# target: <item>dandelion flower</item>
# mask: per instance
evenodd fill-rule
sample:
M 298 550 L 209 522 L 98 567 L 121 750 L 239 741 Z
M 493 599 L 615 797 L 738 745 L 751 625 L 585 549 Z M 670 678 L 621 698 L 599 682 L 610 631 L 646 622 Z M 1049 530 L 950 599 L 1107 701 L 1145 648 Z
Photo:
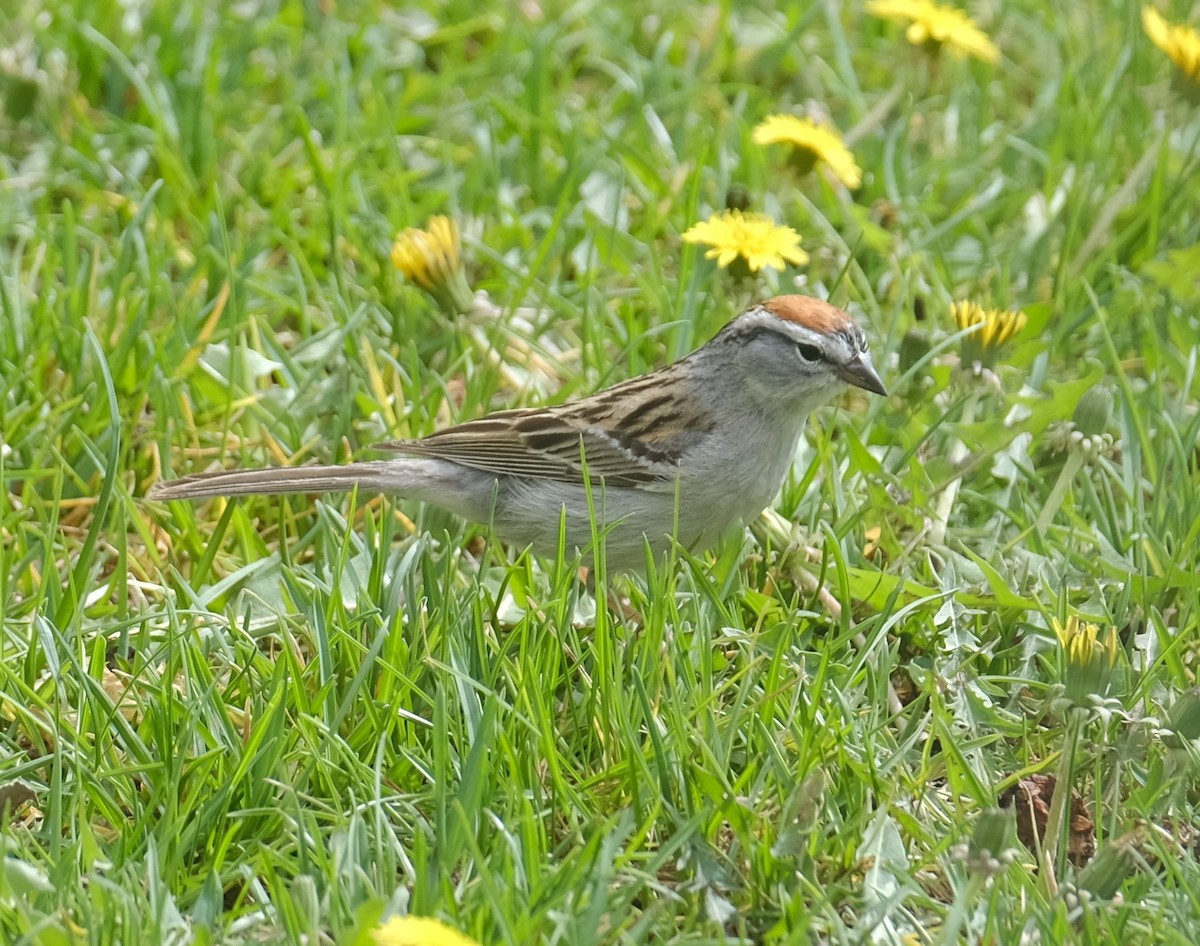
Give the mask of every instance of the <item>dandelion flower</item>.
M 799 246 L 802 238 L 791 228 L 777 225 L 765 214 L 751 213 L 745 214 L 738 210 L 725 210 L 710 216 L 708 220 L 695 224 L 682 235 L 682 240 L 687 243 L 710 246 L 705 258 L 716 259 L 719 267 L 725 268 L 740 259 L 752 273 L 767 267 L 782 270 L 787 262 L 798 266 L 808 261 L 808 256 Z
M 1110 627 L 1102 633 L 1098 625 L 1080 621 L 1076 615 L 1070 615 L 1064 624 L 1053 618 L 1052 625 L 1059 642 L 1063 659 L 1063 680 L 1067 700 L 1074 706 L 1084 708 L 1092 705 L 1095 697 L 1104 698 L 1109 691 L 1112 680 L 1112 672 L 1117 660 L 1119 648 L 1115 629 Z
M 866 7 L 868 12 L 883 19 L 908 23 L 906 37 L 911 44 L 919 46 L 931 45 L 935 50 L 945 47 L 958 58 L 972 56 L 989 63 L 997 63 L 1000 55 L 998 48 L 967 14 L 957 8 L 934 3 L 929 0 L 871 0 Z
M 1142 9 L 1142 21 L 1144 30 L 1150 39 L 1171 61 L 1182 75 L 1200 86 L 1200 33 L 1187 25 L 1170 23 L 1162 17 L 1154 7 L 1147 6 Z
M 381 926 L 372 931 L 372 937 L 376 946 L 480 946 L 474 940 L 442 922 L 432 918 L 409 916 L 397 916 L 390 919 Z
M 952 304 L 951 313 L 959 330 L 976 329 L 969 335 L 964 337 L 962 344 L 962 361 L 967 364 L 992 364 L 999 349 L 1016 335 L 1025 325 L 1027 320 L 1025 314 L 1019 311 L 988 309 L 972 301 L 959 301 Z
M 785 143 L 793 147 L 802 171 L 808 171 L 817 163 L 826 165 L 838 180 L 849 189 L 856 189 L 861 185 L 862 173 L 853 156 L 836 129 L 820 125 L 809 119 L 783 114 L 776 114 L 768 117 L 753 129 L 753 141 L 759 145 Z
M 473 295 L 467 282 L 462 260 L 461 246 L 457 224 L 449 217 L 439 215 L 430 218 L 425 229 L 409 227 L 397 235 L 391 253 L 392 264 L 409 280 L 425 290 L 453 316 L 471 311 Z

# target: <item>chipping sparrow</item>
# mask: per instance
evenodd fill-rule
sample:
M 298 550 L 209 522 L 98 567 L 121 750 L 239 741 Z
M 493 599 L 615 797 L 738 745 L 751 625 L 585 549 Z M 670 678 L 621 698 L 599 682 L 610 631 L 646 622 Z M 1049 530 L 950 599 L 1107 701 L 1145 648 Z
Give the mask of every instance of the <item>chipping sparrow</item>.
M 501 411 L 433 433 L 423 439 L 389 442 L 376 448 L 404 455 L 394 459 L 290 468 L 234 470 L 198 474 L 154 485 L 148 496 L 155 499 L 196 499 L 253 494 L 311 493 L 361 488 L 426 501 L 469 519 L 492 523 L 500 538 L 550 556 L 557 554 L 561 517 L 564 512 L 567 550 L 587 548 L 593 536 L 584 469 L 591 481 L 596 528 L 605 538 L 606 563 L 612 571 L 639 571 L 644 564 L 644 541 L 657 552 L 668 546 L 672 535 L 692 551 L 709 546 L 736 522 L 756 517 L 779 491 L 793 459 L 807 414 L 851 384 L 877 394 L 887 393 L 869 357 L 865 335 L 844 311 L 817 299 L 791 294 L 749 307 L 704 346 L 668 366 L 578 400 L 551 407 Z

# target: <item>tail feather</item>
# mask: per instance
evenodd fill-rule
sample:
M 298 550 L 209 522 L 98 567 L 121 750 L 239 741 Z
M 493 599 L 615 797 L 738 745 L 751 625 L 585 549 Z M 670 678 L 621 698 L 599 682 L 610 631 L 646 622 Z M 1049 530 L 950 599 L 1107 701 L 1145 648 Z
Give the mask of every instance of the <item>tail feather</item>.
M 347 491 L 357 487 L 373 491 L 396 491 L 397 481 L 394 461 L 368 461 L 341 465 L 318 465 L 289 468 L 264 468 L 220 471 L 196 474 L 154 484 L 147 493 L 147 498 L 156 500 L 201 499 L 250 495 L 274 495 L 292 493 L 313 493 Z

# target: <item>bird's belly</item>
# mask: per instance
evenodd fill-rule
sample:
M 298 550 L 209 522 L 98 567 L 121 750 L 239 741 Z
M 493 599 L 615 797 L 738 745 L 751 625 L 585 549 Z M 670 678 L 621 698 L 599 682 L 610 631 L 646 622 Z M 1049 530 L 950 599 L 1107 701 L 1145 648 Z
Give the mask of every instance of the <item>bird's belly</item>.
M 647 540 L 655 552 L 668 548 L 673 535 L 685 546 L 691 546 L 700 532 L 685 509 L 681 509 L 677 518 L 675 495 L 669 490 L 659 493 L 623 488 L 593 488 L 590 501 L 587 492 L 581 486 L 543 481 L 534 488 L 519 482 L 509 482 L 498 497 L 494 518 L 495 531 L 504 540 L 520 545 L 531 545 L 538 554 L 551 558 L 557 555 L 562 530 L 567 554 L 588 550 L 587 559 L 595 558 L 590 552 L 596 537 L 603 538 L 606 565 L 612 571 L 642 570 L 645 560 L 644 544 Z
M 596 537 L 603 537 L 607 567 L 612 571 L 643 570 L 646 541 L 657 554 L 670 546 L 672 539 L 693 552 L 708 547 L 737 522 L 752 519 L 772 500 L 783 474 L 769 483 L 770 471 L 763 476 L 735 484 L 726 477 L 708 477 L 699 482 L 680 483 L 678 490 L 665 483 L 659 490 L 594 487 L 590 501 L 582 486 L 543 481 L 534 488 L 518 481 L 507 481 L 497 497 L 493 526 L 502 539 L 520 545 L 531 545 L 537 554 L 553 558 L 559 550 L 561 521 L 567 554 L 592 548 Z

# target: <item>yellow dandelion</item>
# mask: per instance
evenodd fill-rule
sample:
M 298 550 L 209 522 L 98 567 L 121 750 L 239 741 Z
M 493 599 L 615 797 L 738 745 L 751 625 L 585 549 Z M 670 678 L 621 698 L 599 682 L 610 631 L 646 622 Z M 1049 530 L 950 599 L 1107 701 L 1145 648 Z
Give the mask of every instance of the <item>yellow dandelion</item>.
M 432 918 L 409 916 L 398 916 L 390 919 L 381 926 L 372 931 L 372 937 L 376 946 L 480 946 L 476 941 L 442 922 Z
M 862 173 L 851 152 L 836 129 L 818 124 L 810 119 L 783 114 L 776 114 L 768 117 L 755 127 L 752 134 L 753 141 L 760 146 L 775 143 L 783 143 L 793 146 L 803 172 L 809 170 L 817 163 L 826 165 L 838 180 L 849 189 L 856 189 L 861 185 Z
M 1094 697 L 1103 698 L 1109 691 L 1112 675 L 1119 653 L 1119 645 L 1115 629 L 1110 627 L 1102 633 L 1098 625 L 1080 621 L 1076 615 L 1070 615 L 1064 624 L 1054 619 L 1052 625 L 1059 642 L 1063 659 L 1063 680 L 1067 700 L 1076 707 L 1089 707 Z
M 397 235 L 391 253 L 392 264 L 410 281 L 421 287 L 453 315 L 469 312 L 473 303 L 473 295 L 467 283 L 462 259 L 461 244 L 457 224 L 449 217 L 439 215 L 430 218 L 425 229 L 407 228 Z
M 432 291 L 438 283 L 445 281 L 446 274 L 461 265 L 461 247 L 457 225 L 448 217 L 439 215 L 430 218 L 426 229 L 407 228 L 397 236 L 391 255 L 393 264 L 404 276 L 427 290 Z
M 743 214 L 740 210 L 725 210 L 711 216 L 707 220 L 692 226 L 681 236 L 684 242 L 710 246 L 705 258 L 717 260 L 718 266 L 724 268 L 741 259 L 752 273 L 769 266 L 781 270 L 789 263 L 800 265 L 808 261 L 808 256 L 799 246 L 802 238 L 792 228 L 776 225 L 768 215 L 756 213 Z
M 1154 7 L 1148 6 L 1142 8 L 1142 21 L 1144 30 L 1150 39 L 1171 61 L 1183 76 L 1195 83 L 1200 85 L 1200 33 L 1191 27 L 1183 24 L 1172 24 L 1162 17 Z
M 919 46 L 932 46 L 935 50 L 945 48 L 960 58 L 972 56 L 989 63 L 999 62 L 1000 52 L 990 39 L 965 12 L 954 7 L 946 6 L 925 0 L 871 0 L 866 7 L 868 12 L 883 19 L 908 23 L 906 37 L 911 44 Z
M 976 329 L 962 339 L 962 361 L 967 364 L 993 364 L 999 349 L 1016 335 L 1025 325 L 1027 320 L 1025 314 L 1019 311 L 988 309 L 972 301 L 959 301 L 951 304 L 951 314 L 959 330 Z

